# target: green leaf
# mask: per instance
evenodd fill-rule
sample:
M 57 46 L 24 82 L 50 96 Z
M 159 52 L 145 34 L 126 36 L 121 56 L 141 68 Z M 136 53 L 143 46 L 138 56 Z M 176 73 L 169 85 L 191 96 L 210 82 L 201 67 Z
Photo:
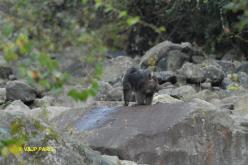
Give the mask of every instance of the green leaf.
M 106 5 L 105 12 L 109 12 L 114 10 L 113 6 L 111 5 Z
M 97 81 L 93 81 L 92 86 L 93 89 L 99 89 L 99 83 Z
M 124 17 L 128 16 L 127 15 L 127 11 L 121 11 L 119 14 L 119 18 Z
M 166 30 L 166 28 L 162 26 L 160 27 L 159 28 L 160 33 L 161 32 L 165 32 Z
M 103 4 L 102 0 L 95 0 L 95 7 L 98 8 L 103 5 Z
M 43 79 L 39 81 L 40 87 L 41 85 L 43 89 L 50 89 L 51 87 L 51 86 L 48 80 Z
M 3 29 L 2 32 L 6 37 L 10 37 L 10 35 L 12 35 L 14 28 L 14 27 L 13 23 L 7 23 L 3 25 Z
M 21 54 L 25 55 L 31 52 L 32 46 L 31 41 L 30 43 L 27 35 L 22 33 L 23 34 L 20 34 L 18 38 L 16 40 L 16 45 L 17 45 L 19 49 Z
M 96 77 L 100 77 L 102 75 L 103 71 L 103 64 L 99 63 L 97 63 L 95 67 L 95 75 Z
M 78 100 L 84 101 L 88 98 L 89 94 L 88 90 L 85 90 L 81 92 L 79 92 L 75 89 L 73 89 L 68 92 L 68 96 L 72 97 L 73 99 Z
M 87 55 L 86 61 L 89 65 L 90 64 L 94 63 L 96 59 L 94 55 L 89 55 L 88 57 Z
M 44 53 L 41 53 L 39 56 L 39 61 L 41 65 L 41 66 L 45 67 L 51 72 L 56 69 L 58 69 L 59 66 L 58 61 L 51 59 L 49 55 Z
M 27 3 L 28 5 L 28 0 L 19 0 L 18 3 L 19 6 L 26 7 Z
M 89 95 L 94 96 L 98 95 L 97 94 L 97 91 L 99 90 L 92 88 L 91 88 L 88 90 L 89 94 Z
M 140 20 L 141 19 L 137 16 L 135 17 L 131 17 L 127 19 L 127 23 L 130 27 L 131 26 L 139 22 Z
M 13 43 L 9 43 L 5 45 L 3 49 L 4 49 L 4 57 L 6 61 L 14 61 L 18 59 L 18 56 L 15 52 L 15 45 Z
M 203 0 L 203 3 L 207 4 L 208 2 L 208 0 Z

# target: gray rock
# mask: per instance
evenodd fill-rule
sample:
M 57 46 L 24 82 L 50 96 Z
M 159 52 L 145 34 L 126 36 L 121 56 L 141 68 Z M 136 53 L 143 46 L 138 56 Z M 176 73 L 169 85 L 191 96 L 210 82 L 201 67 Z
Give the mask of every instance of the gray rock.
M 121 160 L 116 156 L 103 155 L 102 157 L 109 161 L 110 162 L 114 164 L 112 165 L 139 165 L 137 163 L 130 161 L 125 160 Z
M 191 100 L 193 103 L 196 103 L 196 105 L 198 108 L 207 107 L 208 110 L 213 111 L 217 111 L 215 112 L 220 111 L 222 111 L 215 106 L 215 105 L 208 102 L 199 98 L 195 98 Z
M 196 64 L 199 64 L 203 62 L 201 61 L 203 61 L 207 58 L 202 55 L 195 55 L 193 56 L 192 57 L 192 62 Z
M 181 67 L 185 61 L 189 61 L 190 59 L 187 54 L 180 52 L 182 51 L 176 50 L 172 50 L 168 52 L 167 56 L 158 61 L 157 68 L 156 66 L 156 71 L 175 71 L 180 68 L 181 68 Z
M 219 94 L 217 92 L 206 89 L 204 90 L 202 90 L 195 94 L 193 97 L 201 99 L 207 101 L 211 101 L 209 100 L 220 98 Z
M 62 71 L 67 73 L 73 76 L 73 78 L 81 78 L 87 76 L 92 69 L 94 69 L 92 65 L 86 62 L 85 57 L 85 55 L 83 58 L 82 54 L 89 54 L 89 52 L 87 48 L 83 47 L 67 46 L 64 51 L 60 53 L 52 54 L 52 58 L 57 60 L 59 63 Z M 69 81 L 73 83 L 74 82 L 75 84 L 75 81 L 70 79 Z
M 201 83 L 200 85 L 202 89 L 212 89 L 212 86 L 210 82 L 203 82 L 205 83 Z
M 5 128 L 0 128 L 0 139 L 10 139 L 11 137 L 11 136 L 7 129 Z M 0 158 L 1 158 L 1 157 L 0 156 Z
M 219 64 L 219 67 L 220 65 L 225 74 L 226 75 L 234 72 L 237 66 L 236 66 L 234 62 L 230 61 L 217 60 L 216 62 Z
M 75 165 L 101 165 L 99 164 L 108 165 L 114 165 L 112 162 L 105 158 L 100 155 L 99 152 L 96 152 L 89 148 L 90 147 L 85 146 L 69 137 L 70 136 L 63 135 L 59 133 L 54 129 L 43 122 L 26 116 L 7 113 L 5 112 L 1 112 L 0 119 L 0 126 L 5 129 L 0 128 L 0 137 L 8 137 L 12 134 L 11 129 L 14 121 L 16 125 L 19 129 L 15 130 L 15 135 L 19 136 L 23 134 L 30 138 L 25 142 L 25 146 L 36 147 L 50 147 L 51 152 L 34 152 L 24 152 L 22 159 L 28 165 L 35 165 L 33 164 L 41 165 L 45 164 L 62 165 L 66 165 L 70 164 Z M 11 154 L 10 154 L 5 157 L 0 157 L 0 165 L 13 165 L 20 164 L 19 158 Z M 1 139 L 2 140 L 10 140 L 8 139 Z
M 123 73 L 125 73 L 127 69 L 131 67 L 136 65 L 132 58 L 125 56 L 121 56 L 110 60 L 107 60 L 106 63 L 104 70 L 103 77 L 103 81 L 108 82 L 113 85 L 114 84 L 119 82 L 117 81 L 121 81 L 121 76 L 122 78 Z
M 3 51 L 0 51 L 0 65 L 2 66 L 6 66 L 8 64 L 5 59 Z
M 32 105 L 34 107 L 39 107 L 50 106 L 54 105 L 55 101 L 55 98 L 51 96 L 43 96 L 45 97 L 35 99 Z
M 3 79 L 9 79 L 10 76 L 13 75 L 13 72 L 11 68 L 6 66 L 0 66 L 0 78 Z
M 248 75 L 246 73 L 242 72 L 240 72 L 236 73 L 228 74 L 227 77 L 224 78 L 221 85 L 223 87 L 221 88 L 228 89 L 228 87 L 235 86 L 239 87 L 241 89 L 246 88 L 248 87 L 247 82 L 248 84 Z
M 234 60 L 241 61 L 246 58 L 244 58 L 244 55 L 239 51 L 241 50 L 232 49 L 226 53 L 225 54 L 222 58 L 222 60 L 226 60 L 230 61 Z
M 204 75 L 204 72 L 202 68 L 198 65 L 190 63 L 188 63 L 188 62 L 184 64 L 180 70 L 178 70 L 180 75 L 184 76 L 188 83 L 194 83 L 198 84 L 205 81 L 206 79 Z
M 214 98 L 216 99 L 211 99 L 210 102 L 211 104 L 215 105 L 215 106 L 220 108 L 221 109 L 234 110 L 234 105 L 231 103 L 222 104 L 221 100 L 219 99 Z
M 161 90 L 169 88 L 175 88 L 175 85 L 170 82 L 165 82 L 167 83 L 164 83 L 160 85 L 159 86 L 159 90 Z
M 0 103 L 3 103 L 6 99 L 6 89 L 4 88 L 0 88 Z
M 220 86 L 222 82 L 222 81 L 224 78 L 224 73 L 221 68 L 219 68 L 213 65 L 210 65 L 204 68 L 204 76 L 208 81 L 209 82 L 210 82 L 212 86 Z
M 170 88 L 166 88 L 159 90 L 158 94 L 164 94 L 171 95 L 173 90 L 175 90 L 176 87 L 168 87 Z
M 8 81 L 9 80 L 0 79 L 0 88 L 5 88 L 6 84 Z
M 166 71 L 168 69 L 167 64 L 167 58 L 163 58 L 158 61 L 158 62 L 155 70 L 159 72 L 160 71 Z
M 75 60 L 77 59 L 72 60 L 74 59 L 70 59 L 71 63 L 71 64 L 65 67 L 63 71 L 65 71 L 71 75 L 77 77 L 83 77 L 87 74 L 84 72 L 82 71 L 86 70 L 85 68 L 86 64 L 82 61 L 80 61 L 79 59 Z
M 229 97 L 223 98 L 225 99 L 219 100 L 221 101 L 217 104 L 216 105 L 224 107 L 232 106 L 232 109 L 234 113 L 237 113 L 243 115 L 247 115 L 248 109 L 247 110 L 248 102 L 248 95 L 246 94 L 239 96 L 234 96 L 234 95 Z
M 172 82 L 170 83 L 174 84 L 178 81 L 177 80 L 175 73 L 171 71 L 162 71 L 160 72 L 154 72 L 154 75 L 157 77 L 158 81 L 159 84 L 163 84 L 167 82 Z
M 110 101 L 121 101 L 122 99 L 123 92 L 122 87 L 118 87 L 114 88 L 108 92 L 108 96 L 107 100 Z
M 183 102 L 183 101 L 170 96 L 171 95 L 163 94 L 155 94 L 155 96 L 154 96 L 152 104 L 163 103 L 170 103 Z
M 115 87 L 111 86 L 108 82 L 104 82 L 104 81 L 100 83 L 100 90 L 95 99 L 98 101 L 121 101 L 122 99 L 123 92 L 122 87 L 123 86 L 119 86 Z
M 29 112 L 30 115 L 34 118 L 43 119 L 45 121 L 51 121 L 55 118 L 62 114 L 63 112 L 71 110 L 72 109 L 68 107 L 58 106 L 44 106 L 40 108 L 34 108 L 30 111 Z
M 201 61 L 203 62 L 199 65 L 203 68 L 205 68 L 209 66 L 214 66 L 221 69 L 222 68 L 221 65 L 218 64 L 218 60 L 217 60 L 214 58 L 208 57 L 210 58 L 205 59 L 207 60 Z
M 248 88 L 248 74 L 247 74 L 243 72 L 240 72 L 238 73 L 240 85 L 244 87 L 244 88 Z
M 97 95 L 96 98 L 96 100 L 101 101 L 107 100 L 108 95 L 109 91 L 110 91 L 114 88 L 107 82 L 101 81 L 100 84 L 100 90 Z
M 248 74 L 248 63 L 243 63 L 245 64 L 241 64 L 236 70 L 236 72 L 246 72 L 244 73 Z
M 180 52 L 181 56 L 183 53 L 187 55 L 187 59 L 190 59 L 192 55 L 196 55 L 201 54 L 203 53 L 201 52 L 195 48 L 189 43 L 176 44 L 169 41 L 164 41 L 153 47 L 145 53 L 145 54 L 142 58 L 140 64 L 141 68 L 149 68 L 147 67 L 154 69 L 156 68 L 156 66 L 160 60 L 162 60 L 161 63 L 164 62 L 166 63 L 168 55 L 169 55 L 170 51 L 175 51 Z M 180 64 L 182 62 L 181 59 L 177 61 L 177 65 L 174 66 L 176 66 Z M 167 63 L 165 66 L 164 65 L 160 66 L 163 70 L 164 69 L 167 67 Z M 172 54 L 174 54 L 173 52 Z
M 236 83 L 238 83 L 233 81 L 229 78 L 231 77 L 225 77 L 222 82 L 221 86 L 223 87 L 221 88 L 227 89 L 227 87 Z
M 164 94 L 169 95 L 175 98 L 186 101 L 192 99 L 196 93 L 196 91 L 192 86 L 188 85 L 183 85 L 185 86 L 181 86 L 176 88 L 172 87 L 174 88 L 169 88 L 163 89 L 158 92 L 158 94 L 162 95 Z
M 248 108 L 248 95 L 243 95 L 245 96 L 239 96 L 237 100 L 235 101 L 237 102 L 233 102 L 234 106 L 234 110 L 236 111 L 239 111 L 243 113 L 243 114 L 247 114 L 248 110 L 247 106 Z
M 196 91 L 192 86 L 188 85 L 183 85 L 185 86 L 181 86 L 172 90 L 170 94 L 171 96 L 182 100 L 187 101 L 192 99 L 196 93 Z
M 197 165 L 208 164 L 231 165 L 244 165 L 248 164 L 246 148 L 246 140 L 248 135 L 247 128 L 240 126 L 241 119 L 235 120 L 225 111 L 218 110 L 216 107 L 209 103 L 199 99 L 194 99 L 193 102 L 186 103 L 162 104 L 158 104 L 150 106 L 120 107 L 98 119 L 98 123 L 103 123 L 82 132 L 79 137 L 89 143 L 95 149 L 105 154 L 117 155 L 124 159 L 134 161 L 140 163 L 145 163 L 155 165 L 165 164 L 182 165 Z M 86 115 L 84 119 L 86 123 L 88 119 Z
M 20 100 L 24 102 L 24 103 L 28 103 L 32 102 L 39 96 L 39 92 L 35 89 L 30 86 L 24 82 L 22 81 L 16 80 L 14 81 L 9 81 L 6 86 L 6 99 L 11 101 L 16 100 Z
M 20 100 L 16 100 L 12 102 L 3 110 L 10 112 L 11 113 L 15 113 L 19 114 L 17 113 L 28 114 L 30 112 L 30 108 L 21 101 Z

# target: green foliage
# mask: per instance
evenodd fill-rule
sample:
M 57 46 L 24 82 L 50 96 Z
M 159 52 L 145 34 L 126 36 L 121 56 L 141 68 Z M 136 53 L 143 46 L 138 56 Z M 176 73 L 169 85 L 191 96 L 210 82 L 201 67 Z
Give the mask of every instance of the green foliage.
M 83 48 L 82 57 L 87 72 L 82 81 L 85 90 L 79 91 L 75 89 L 70 91 L 68 94 L 77 100 L 85 100 L 90 96 L 95 96 L 99 87 L 98 82 L 101 78 L 105 53 L 107 49 L 127 49 L 131 53 L 141 54 L 156 43 L 162 40 L 168 39 L 176 42 L 187 41 L 194 42 L 200 45 L 205 44 L 207 50 L 214 51 L 217 44 L 222 42 L 231 36 L 222 31 L 228 31 L 227 21 L 224 11 L 231 10 L 235 11 L 242 10 L 244 11 L 240 18 L 239 26 L 243 29 L 247 24 L 247 13 L 246 9 L 243 5 L 247 5 L 246 0 L 235 0 L 231 1 L 225 0 L 188 0 L 164 1 L 160 0 L 156 1 L 137 1 L 133 0 L 127 1 L 122 0 L 118 1 L 114 0 L 73 0 L 69 1 L 63 0 L 1 0 L 7 10 L 0 27 L 0 48 L 4 53 L 6 61 L 13 63 L 18 62 L 20 75 L 25 78 L 31 83 L 38 84 L 43 90 L 49 90 L 60 91 L 71 75 L 62 72 L 60 63 L 51 57 L 54 53 L 63 54 L 64 50 L 69 47 L 76 48 Z M 238 34 L 240 30 L 236 27 L 233 33 Z
M 145 51 L 158 42 L 165 40 L 170 40 L 174 42 L 183 42 L 188 41 L 204 47 L 206 51 L 211 52 L 225 51 L 232 48 L 233 44 L 233 39 L 239 39 L 247 45 L 248 42 L 244 41 L 241 33 L 244 32 L 245 26 L 247 29 L 247 5 L 248 1 L 244 0 L 183 0 L 165 1 L 161 0 L 153 1 L 143 1 L 129 0 L 131 1 L 120 2 L 121 6 L 127 10 L 129 15 L 140 17 L 139 23 L 133 25 L 134 32 L 129 33 L 129 52 L 134 52 L 142 55 Z M 230 15 L 227 11 L 227 7 L 235 11 Z M 235 44 L 242 44 L 239 42 L 235 42 Z M 153 27 L 163 27 L 158 29 Z M 237 23 L 237 25 L 233 25 Z
M 88 74 L 84 84 L 89 87 L 80 95 L 78 95 L 78 99 L 70 92 L 68 94 L 77 100 L 86 100 L 90 96 L 95 96 L 99 87 L 98 86 L 98 82 L 101 78 L 103 66 L 103 55 L 106 49 L 100 38 L 96 37 L 97 34 L 91 32 L 89 26 L 91 21 L 95 19 L 95 15 L 101 1 L 99 1 L 92 7 L 92 3 L 89 1 L 84 1 L 76 0 L 68 1 L 46 0 L 42 1 L 28 0 L 12 0 L 8 1 L 3 1 L 6 6 L 12 6 L 9 10 L 4 20 L 0 36 L 0 49 L 3 49 L 5 60 L 11 63 L 19 61 L 19 74 L 33 84 L 38 84 L 41 89 L 59 91 L 70 76 L 66 73 L 62 73 L 60 65 L 56 60 L 51 58 L 51 55 L 56 52 L 63 52 L 66 47 L 84 47 L 87 51 L 81 54 L 87 65 Z M 89 19 L 85 19 L 84 15 L 90 15 Z M 112 6 L 108 6 L 109 11 Z
M 14 28 L 14 27 L 13 23 L 7 23 L 9 24 L 5 24 L 3 27 L 2 32 L 4 36 L 9 37 L 12 35 Z
M 8 136 L 2 139 L 0 139 L 0 156 L 7 156 L 10 154 L 12 154 L 19 158 L 23 152 L 20 148 L 21 146 L 25 144 L 28 139 L 28 135 L 26 133 L 25 126 L 21 119 L 17 119 L 11 122 L 10 129 L 10 134 L 3 129 L 0 129 L 0 134 L 3 134 L 8 135 Z M 1 131 L 5 131 L 6 132 L 1 132 Z
M 140 19 L 137 15 L 136 17 L 130 18 L 127 19 L 127 23 L 130 27 L 131 26 L 139 22 L 140 20 Z
M 231 0 L 226 6 L 225 4 L 225 9 L 227 13 L 232 13 L 232 15 L 237 17 L 238 21 L 234 22 L 233 21 L 231 27 L 229 24 L 230 31 L 236 33 L 237 31 L 237 34 L 241 32 L 248 27 L 248 1 L 244 0 Z M 238 13 L 240 14 L 237 14 Z
M 13 61 L 18 59 L 18 55 L 16 54 L 14 48 L 15 50 L 15 45 L 12 43 L 7 43 L 4 47 L 3 49 L 4 53 L 4 58 L 8 61 Z
M 124 49 L 129 36 L 126 35 L 131 27 L 137 24 L 146 24 L 147 27 L 152 25 L 140 20 L 138 16 L 129 14 L 124 2 L 117 2 L 113 0 L 108 1 L 104 0 L 73 0 L 69 1 L 47 0 L 40 1 L 34 0 L 3 0 L 2 2 L 8 10 L 1 29 L 0 40 L 0 47 L 4 52 L 5 60 L 11 63 L 25 59 L 19 63 L 19 72 L 21 76 L 26 78 L 30 83 L 37 84 L 44 90 L 52 90 L 57 91 L 62 88 L 64 84 L 68 79 L 69 75 L 61 72 L 60 64 L 55 60 L 50 58 L 52 54 L 62 52 L 68 47 L 83 47 L 86 51 L 82 53 L 82 58 L 85 63 L 85 68 L 89 69 L 82 83 L 85 87 L 84 91 L 71 90 L 68 94 L 77 100 L 85 100 L 90 96 L 95 96 L 99 87 L 98 83 L 102 74 L 104 60 L 103 56 L 106 51 L 106 45 L 111 49 Z M 166 28 L 152 26 L 157 31 L 164 31 Z
M 151 1 L 146 0 L 144 1 L 128 0 L 130 1 L 119 1 L 115 7 L 121 11 L 127 11 L 129 18 L 127 20 L 128 25 L 130 25 L 129 31 L 128 35 L 129 37 L 127 45 L 129 53 L 134 54 L 138 54 L 142 55 L 146 50 L 155 45 L 155 44 L 164 40 L 171 40 L 175 42 L 186 42 L 184 41 L 194 42 L 201 45 L 210 40 L 209 45 L 210 47 L 213 42 L 216 42 L 216 36 L 220 34 L 222 29 L 221 22 L 221 12 L 223 5 L 229 0 L 185 0 L 165 1 L 161 0 Z
M 53 140 L 58 141 L 59 139 L 59 135 L 54 130 L 50 128 L 45 126 L 44 124 L 40 123 L 40 121 L 32 119 L 15 118 L 11 123 L 10 122 L 9 128 L 1 128 L 0 126 L 0 156 L 4 157 L 8 157 L 10 154 L 16 157 L 19 162 L 22 163 L 24 162 L 22 155 L 24 151 L 23 150 L 24 145 L 28 145 L 29 141 L 36 140 L 36 139 L 40 140 L 41 145 L 46 145 L 49 140 Z
M 240 86 L 235 84 L 231 85 L 230 84 L 227 88 L 227 90 L 234 91 L 240 90 Z

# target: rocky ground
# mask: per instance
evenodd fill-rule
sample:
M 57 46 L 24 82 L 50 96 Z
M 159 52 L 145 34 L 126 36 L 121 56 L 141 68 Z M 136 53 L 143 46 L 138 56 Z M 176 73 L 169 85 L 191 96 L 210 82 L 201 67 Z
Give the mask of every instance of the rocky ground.
M 27 155 L 26 160 L 30 163 L 50 164 L 55 161 L 56 164 L 144 164 L 159 165 L 163 164 L 178 165 L 244 165 L 248 164 L 248 62 L 241 56 L 237 56 L 234 51 L 227 52 L 221 59 L 216 59 L 217 55 L 207 55 L 199 48 L 193 46 L 189 43 L 177 44 L 165 41 L 147 51 L 143 57 L 133 59 L 126 56 L 109 57 L 106 61 L 104 76 L 101 82 L 101 89 L 96 98 L 90 98 L 87 102 L 81 103 L 74 102 L 64 95 L 57 97 L 50 95 L 43 96 L 39 91 L 29 86 L 25 81 L 13 79 L 12 68 L 0 61 L 0 88 L 0 98 L 1 108 L 0 123 L 1 127 L 0 138 L 9 136 L 11 122 L 21 119 L 25 128 L 29 133 L 33 131 L 41 131 L 40 135 L 32 138 L 28 144 L 53 145 L 56 149 L 56 153 Z M 121 80 L 124 72 L 131 66 L 135 66 L 152 69 L 158 78 L 161 90 L 155 95 L 152 106 L 135 106 L 123 107 Z M 81 75 L 82 66 L 78 65 L 78 60 L 71 61 L 64 63 L 64 59 L 60 59 L 66 70 L 77 76 Z M 17 160 L 10 156 L 6 159 L 0 157 L 0 164 L 15 164 Z M 45 132 L 48 128 L 55 131 L 49 131 L 57 135 L 48 139 Z M 38 120 L 42 126 L 41 130 L 33 126 Z M 65 91 L 76 85 L 80 88 L 78 84 L 65 85 Z M 79 73 L 75 73 L 77 69 Z

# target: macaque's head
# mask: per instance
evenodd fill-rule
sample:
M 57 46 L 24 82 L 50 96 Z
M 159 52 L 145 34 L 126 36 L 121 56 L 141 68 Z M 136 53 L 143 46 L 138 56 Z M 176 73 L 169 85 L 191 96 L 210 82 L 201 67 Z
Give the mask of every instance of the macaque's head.
M 145 93 L 148 94 L 152 94 L 156 92 L 158 92 L 158 81 L 156 77 L 154 76 L 152 76 L 149 80 L 145 81 L 144 86 L 143 88 Z

